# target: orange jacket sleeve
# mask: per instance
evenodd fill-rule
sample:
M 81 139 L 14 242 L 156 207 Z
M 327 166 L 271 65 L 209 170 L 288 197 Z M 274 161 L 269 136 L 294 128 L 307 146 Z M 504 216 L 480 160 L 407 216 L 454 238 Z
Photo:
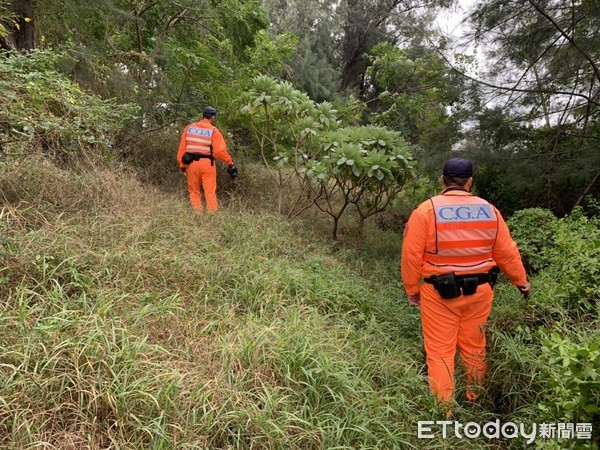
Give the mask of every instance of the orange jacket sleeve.
M 526 274 L 517 245 L 511 237 L 509 230 L 503 218 L 497 209 L 495 209 L 498 219 L 498 232 L 495 244 L 492 251 L 493 258 L 500 268 L 508 277 L 513 285 L 520 286 L 524 286 L 528 282 Z
M 215 158 L 219 159 L 229 165 L 233 164 L 233 160 L 227 151 L 226 144 L 222 134 L 216 127 L 213 132 L 212 142 L 213 150 Z
M 418 207 L 411 215 L 405 227 L 402 246 L 401 265 L 401 276 L 405 290 L 408 295 L 417 295 L 420 291 L 420 282 L 422 274 L 423 255 L 426 249 L 429 224 L 431 218 L 429 213 L 431 209 L 428 204 L 430 202 L 425 202 Z
M 185 139 L 187 131 L 189 124 L 184 130 L 181 138 L 179 146 L 177 155 L 177 159 L 180 169 L 185 169 L 186 165 L 182 163 L 182 156 L 184 155 L 186 146 L 186 139 Z

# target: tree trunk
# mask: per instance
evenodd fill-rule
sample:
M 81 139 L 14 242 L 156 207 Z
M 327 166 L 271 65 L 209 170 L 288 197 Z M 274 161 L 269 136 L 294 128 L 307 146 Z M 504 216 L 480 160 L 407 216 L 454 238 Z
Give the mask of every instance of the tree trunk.
M 283 189 L 282 187 L 278 187 L 278 206 L 277 210 L 279 215 L 282 215 L 283 213 Z
M 332 234 L 333 241 L 337 241 L 338 240 L 337 233 L 338 231 L 339 217 L 334 217 L 334 222 Z
M 598 172 L 597 172 L 592 180 L 587 186 L 584 191 L 580 196 L 573 207 L 573 208 L 580 205 L 585 198 L 585 197 L 595 184 L 600 176 L 600 171 Z
M 32 0 L 13 0 L 13 10 L 15 14 L 17 26 L 14 32 L 16 48 L 20 51 L 27 50 L 31 50 L 35 48 L 35 32 L 33 16 L 33 5 Z
M 0 48 L 7 51 L 11 51 L 15 50 L 15 47 L 12 41 L 10 36 L 4 37 L 0 36 Z
M 360 214 L 357 233 L 356 239 L 357 237 L 356 246 L 357 250 L 362 251 L 362 246 L 364 238 L 364 226 L 366 218 L 361 215 Z

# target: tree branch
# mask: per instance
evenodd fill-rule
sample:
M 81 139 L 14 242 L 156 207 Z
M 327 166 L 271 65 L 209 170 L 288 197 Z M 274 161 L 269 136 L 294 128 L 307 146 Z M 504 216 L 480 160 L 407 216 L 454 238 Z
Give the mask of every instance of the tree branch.
M 459 75 L 476 83 L 490 88 L 505 91 L 531 93 L 538 94 L 543 93 L 553 95 L 562 95 L 579 97 L 596 106 L 600 106 L 600 102 L 596 101 L 594 97 L 580 93 L 562 91 L 546 89 L 528 89 L 506 86 L 502 86 L 481 80 L 472 76 L 468 75 L 453 65 L 451 61 L 446 56 L 432 41 L 428 36 L 424 34 L 416 27 L 411 23 L 405 22 L 423 36 L 448 65 L 451 69 Z
M 597 181 L 600 175 L 600 171 L 597 171 L 595 175 L 591 182 L 590 182 L 576 202 L 574 206 L 575 207 L 581 204 L 581 203 L 587 194 L 591 189 Z
M 453 71 L 465 78 L 487 87 L 495 89 L 514 92 L 535 93 L 542 93 L 554 95 L 562 95 L 579 97 L 584 99 L 588 102 L 600 107 L 600 103 L 589 96 L 584 94 L 572 92 L 561 91 L 546 89 L 528 89 L 505 86 L 498 85 L 475 78 L 461 71 L 453 65 L 441 51 L 437 50 L 437 51 L 442 57 Z
M 562 28 L 548 13 L 537 1 L 533 0 L 528 1 L 535 7 L 537 11 L 549 21 L 550 21 L 555 28 L 564 38 L 568 40 L 575 49 L 580 52 L 583 57 L 588 61 L 593 69 L 598 81 L 600 81 L 600 70 L 593 59 L 585 52 L 580 48 L 572 37 L 562 29 Z

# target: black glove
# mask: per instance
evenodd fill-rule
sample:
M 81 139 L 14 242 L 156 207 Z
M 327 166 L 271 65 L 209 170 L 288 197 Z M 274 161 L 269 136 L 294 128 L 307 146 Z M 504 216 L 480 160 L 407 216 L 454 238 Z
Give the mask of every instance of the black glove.
M 231 178 L 233 179 L 237 178 L 238 174 L 238 170 L 235 165 L 235 164 L 232 163 L 228 168 L 227 171 Z

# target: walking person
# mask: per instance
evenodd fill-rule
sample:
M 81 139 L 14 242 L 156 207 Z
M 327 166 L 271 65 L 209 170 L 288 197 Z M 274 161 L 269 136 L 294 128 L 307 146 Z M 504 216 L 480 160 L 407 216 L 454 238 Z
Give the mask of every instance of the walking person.
M 201 187 L 204 193 L 207 208 L 210 213 L 215 213 L 218 208 L 218 204 L 216 192 L 217 184 L 217 173 L 214 159 L 218 159 L 228 164 L 228 173 L 233 178 L 237 177 L 238 171 L 227 149 L 223 135 L 215 125 L 217 112 L 215 108 L 207 107 L 203 110 L 203 117 L 200 121 L 190 124 L 184 129 L 178 150 L 177 159 L 181 172 L 187 176 L 189 197 L 193 208 L 200 215 L 203 211 L 201 196 Z
M 507 225 L 498 210 L 488 202 L 470 193 L 473 182 L 473 165 L 468 159 L 452 158 L 444 166 L 441 181 L 444 188 L 441 194 L 419 205 L 411 215 L 405 227 L 401 261 L 401 275 L 410 305 L 420 307 L 420 311 L 430 390 L 442 404 L 447 406 L 449 414 L 454 388 L 455 353 L 458 348 L 468 387 L 466 395 L 470 401 L 478 398 L 478 389 L 487 371 L 485 355 L 485 327 L 493 301 L 493 284 L 500 268 L 524 296 L 528 296 L 531 288 L 517 247 L 510 235 Z

